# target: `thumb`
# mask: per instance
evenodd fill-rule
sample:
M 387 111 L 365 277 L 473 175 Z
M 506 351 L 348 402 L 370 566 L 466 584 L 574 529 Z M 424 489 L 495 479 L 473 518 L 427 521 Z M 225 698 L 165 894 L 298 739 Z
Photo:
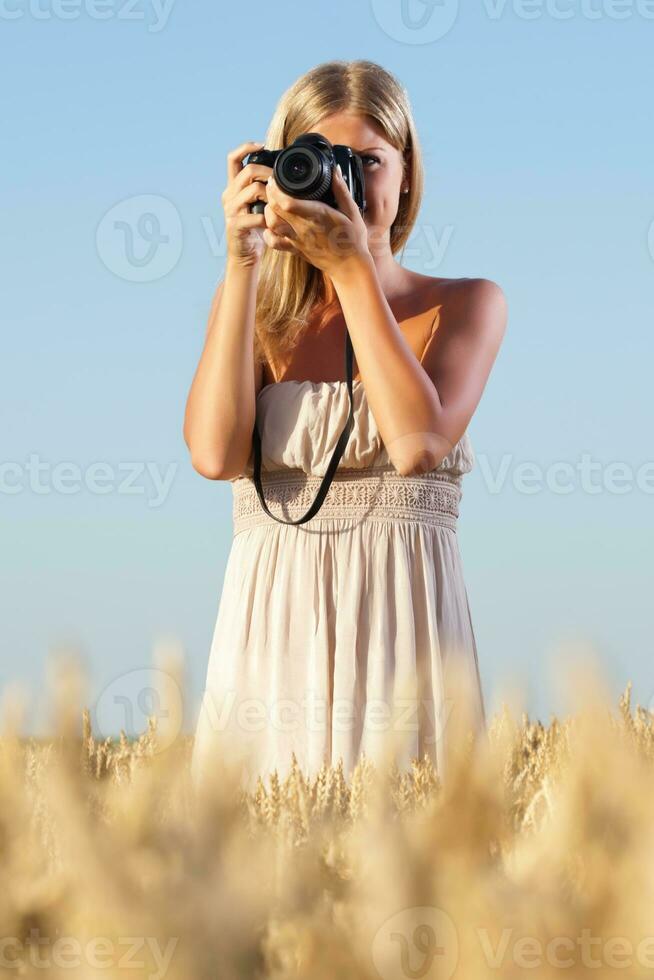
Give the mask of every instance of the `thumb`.
M 340 166 L 336 165 L 333 169 L 332 184 L 332 189 L 337 205 L 342 212 L 351 217 L 355 211 L 358 213 L 358 207 L 344 178 L 341 173 Z

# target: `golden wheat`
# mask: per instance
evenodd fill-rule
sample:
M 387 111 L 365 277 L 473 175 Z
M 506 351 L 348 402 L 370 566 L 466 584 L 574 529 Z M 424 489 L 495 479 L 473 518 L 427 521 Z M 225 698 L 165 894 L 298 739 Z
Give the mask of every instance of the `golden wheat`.
M 201 792 L 194 794 L 189 773 L 191 736 L 162 737 L 154 717 L 138 740 L 95 738 L 88 711 L 75 701 L 73 680 L 56 704 L 56 735 L 42 740 L 20 737 L 16 714 L 5 704 L 0 752 L 0 844 L 2 862 L 0 967 L 9 975 L 27 977 L 164 977 L 174 980 L 257 978 L 446 978 L 651 976 L 654 971 L 654 856 L 653 715 L 639 706 L 632 710 L 630 685 L 613 710 L 598 679 L 583 679 L 584 699 L 573 716 L 544 725 L 524 715 L 516 720 L 506 706 L 494 717 L 483 745 L 461 739 L 446 778 L 441 780 L 426 757 L 405 770 L 375 767 L 365 756 L 348 780 L 340 764 L 306 780 L 295 764 L 287 779 L 260 780 L 255 793 L 243 792 L 226 759 Z

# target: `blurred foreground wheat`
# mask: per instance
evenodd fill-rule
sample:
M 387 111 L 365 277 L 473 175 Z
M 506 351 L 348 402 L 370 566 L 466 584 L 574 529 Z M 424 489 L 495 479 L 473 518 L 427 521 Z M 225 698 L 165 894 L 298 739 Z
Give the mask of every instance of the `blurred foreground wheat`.
M 19 737 L 17 714 L 5 698 L 0 746 L 0 970 L 9 977 L 147 977 L 177 980 L 252 978 L 437 978 L 650 976 L 654 974 L 654 715 L 630 704 L 630 686 L 613 709 L 598 678 L 585 677 L 578 712 L 547 726 L 503 711 L 490 721 L 488 742 L 476 753 L 461 744 L 442 783 L 425 759 L 406 771 L 376 769 L 365 758 L 349 781 L 339 767 L 323 771 L 309 784 L 296 768 L 283 783 L 273 777 L 252 794 L 242 793 L 225 759 L 214 780 L 195 797 L 188 775 L 192 737 L 176 736 L 163 750 L 155 723 L 135 741 L 95 739 L 72 674 L 56 695 L 56 736 L 47 742 Z

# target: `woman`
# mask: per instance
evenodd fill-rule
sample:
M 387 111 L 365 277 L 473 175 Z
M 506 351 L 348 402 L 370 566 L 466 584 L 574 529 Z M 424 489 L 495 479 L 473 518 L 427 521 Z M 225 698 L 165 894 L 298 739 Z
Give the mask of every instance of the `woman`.
M 275 770 L 284 778 L 294 755 L 305 776 L 342 759 L 347 777 L 362 755 L 379 764 L 393 757 L 400 766 L 427 754 L 442 774 L 452 717 L 466 718 L 468 730 L 484 731 L 485 719 L 476 650 L 456 532 L 462 478 L 475 459 L 466 430 L 483 392 L 506 327 L 506 304 L 501 288 L 487 279 L 447 279 L 410 272 L 394 258 L 414 228 L 422 196 L 423 176 L 420 147 L 406 91 L 389 72 L 369 61 L 334 61 L 317 66 L 296 81 L 280 100 L 264 143 L 245 142 L 228 155 L 228 184 L 222 196 L 229 249 L 225 274 L 216 291 L 203 350 L 187 401 L 184 434 L 195 470 L 209 479 L 233 481 L 234 534 L 214 633 L 192 759 L 193 781 L 217 768 L 222 755 L 241 759 L 248 788 Z M 309 131 L 359 152 L 364 166 L 366 208 L 361 213 L 342 175 L 335 169 L 331 187 L 338 206 L 288 197 L 273 180 L 271 167 L 243 161 L 256 148 L 281 149 Z M 344 363 L 346 328 L 353 346 L 354 426 L 320 511 L 306 523 L 284 524 L 264 513 L 253 482 L 253 428 L 256 419 L 262 447 L 262 480 L 267 506 L 285 522 L 303 516 L 314 498 L 350 410 Z M 261 215 L 249 210 L 256 200 L 267 202 Z

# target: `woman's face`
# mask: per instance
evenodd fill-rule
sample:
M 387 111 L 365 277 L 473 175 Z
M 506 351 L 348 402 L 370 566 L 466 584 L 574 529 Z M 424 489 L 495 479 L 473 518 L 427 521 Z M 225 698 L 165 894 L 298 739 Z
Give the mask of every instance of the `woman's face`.
M 370 238 L 373 231 L 376 240 L 387 240 L 386 233 L 396 219 L 401 191 L 409 185 L 404 173 L 403 155 L 385 139 L 379 125 L 369 117 L 341 111 L 325 117 L 311 130 L 321 134 L 333 144 L 341 144 L 349 146 L 362 157 L 365 182 L 366 209 L 363 214 Z

